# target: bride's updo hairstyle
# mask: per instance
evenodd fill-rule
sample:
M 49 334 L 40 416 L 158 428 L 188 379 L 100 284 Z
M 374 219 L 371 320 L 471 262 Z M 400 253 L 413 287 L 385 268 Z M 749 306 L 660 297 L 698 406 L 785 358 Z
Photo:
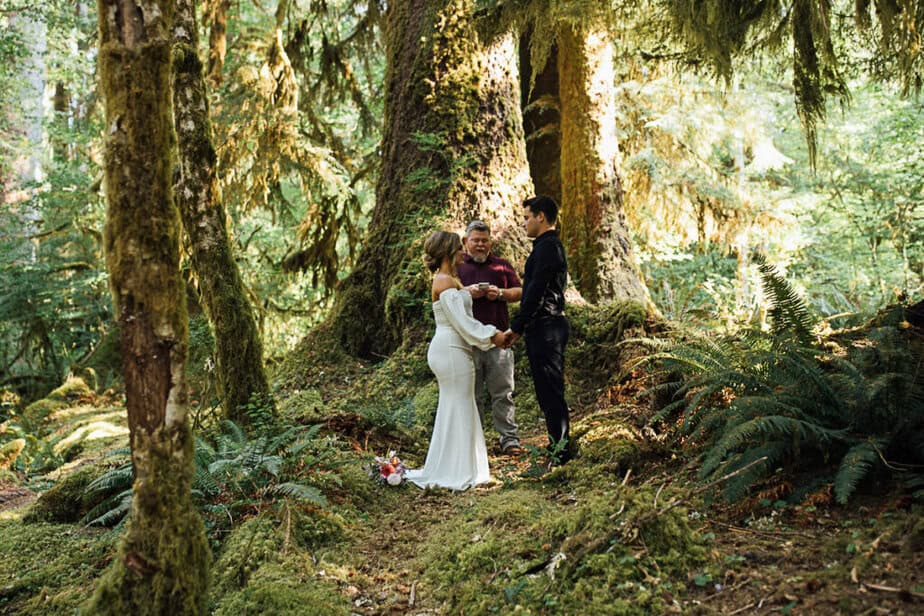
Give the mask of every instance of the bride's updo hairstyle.
M 445 258 L 451 258 L 456 252 L 462 248 L 462 244 L 458 235 L 454 232 L 442 231 L 437 231 L 429 236 L 424 245 L 424 259 L 426 267 L 432 272 L 436 272 Z

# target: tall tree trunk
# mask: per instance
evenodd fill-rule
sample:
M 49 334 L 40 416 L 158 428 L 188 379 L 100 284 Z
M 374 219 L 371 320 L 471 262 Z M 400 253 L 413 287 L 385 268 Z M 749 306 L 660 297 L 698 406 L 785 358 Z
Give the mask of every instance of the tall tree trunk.
M 518 231 L 519 205 L 530 191 L 520 111 L 516 51 L 512 34 L 485 45 L 473 22 L 474 0 L 408 0 L 388 3 L 386 18 L 386 49 L 387 59 L 382 168 L 367 238 L 353 271 L 339 288 L 332 324 L 342 344 L 351 352 L 363 356 L 389 353 L 397 347 L 408 325 L 428 322 L 429 297 L 421 257 L 424 238 L 437 228 L 460 229 L 468 219 L 478 216 L 490 220 L 509 257 L 525 252 L 525 239 Z
M 52 100 L 52 106 L 55 113 L 53 122 L 62 129 L 67 128 L 70 104 L 70 94 L 65 83 L 58 80 L 55 84 L 55 89 Z M 52 136 L 51 141 L 53 157 L 55 161 L 66 161 L 69 157 L 69 146 L 68 142 Z
M 561 155 L 562 194 L 561 233 L 569 255 L 569 268 L 582 294 L 590 300 L 625 299 L 645 302 L 647 294 L 638 272 L 622 207 L 623 194 L 618 172 L 619 158 L 618 143 L 615 132 L 615 103 L 612 96 L 613 84 L 612 50 L 609 39 L 602 30 L 582 30 L 565 23 L 560 29 L 558 41 L 558 65 L 560 88 L 562 150 Z
M 88 607 L 88 614 L 196 614 L 205 612 L 207 567 L 210 555 L 202 521 L 191 499 L 193 440 L 189 423 L 184 373 L 187 353 L 188 329 L 183 282 L 179 270 L 179 220 L 171 189 L 175 140 L 171 96 L 171 28 L 174 12 L 174 0 L 98 0 L 100 89 L 104 99 L 106 116 L 104 182 L 108 205 L 105 245 L 111 286 L 120 327 L 121 348 L 134 478 L 130 519 L 116 559 L 99 582 Z
M 198 40 L 194 0 L 178 0 L 174 28 L 174 76 L 173 89 L 179 157 L 175 195 L 184 227 L 189 239 L 192 265 L 197 275 L 202 302 L 213 329 L 217 364 L 217 380 L 226 416 L 237 421 L 248 422 L 244 409 L 249 401 L 272 406 L 269 387 L 263 364 L 263 347 L 253 310 L 247 298 L 237 265 L 233 258 L 216 173 L 216 154 L 212 142 L 208 100 L 202 65 L 197 52 Z
M 211 0 L 209 8 L 210 21 L 209 44 L 208 78 L 214 88 L 222 84 L 222 74 L 227 48 L 227 16 L 231 6 L 231 0 Z
M 531 175 L 536 194 L 542 194 L 554 198 L 557 203 L 561 203 L 561 146 L 559 85 L 557 59 L 557 46 L 553 45 L 546 62 L 541 71 L 533 78 L 533 68 L 530 48 L 532 33 L 525 33 L 520 40 L 520 71 L 524 130 L 525 134 L 527 156 Z

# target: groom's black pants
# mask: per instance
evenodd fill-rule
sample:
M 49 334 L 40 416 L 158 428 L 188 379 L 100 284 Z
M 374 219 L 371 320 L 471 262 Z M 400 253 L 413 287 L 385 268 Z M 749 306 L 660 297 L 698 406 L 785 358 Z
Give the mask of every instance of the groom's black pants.
M 551 316 L 537 319 L 526 330 L 524 338 L 533 381 L 538 403 L 544 414 L 552 448 L 560 441 L 569 439 L 569 412 L 564 393 L 564 353 L 570 331 L 569 323 L 564 316 Z M 570 459 L 569 446 L 559 454 L 560 461 L 565 462 Z

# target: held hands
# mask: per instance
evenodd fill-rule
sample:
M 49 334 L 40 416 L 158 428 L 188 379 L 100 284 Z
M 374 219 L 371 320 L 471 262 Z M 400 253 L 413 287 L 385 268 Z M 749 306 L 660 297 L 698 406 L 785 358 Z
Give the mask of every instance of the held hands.
M 499 348 L 506 349 L 510 348 L 513 344 L 520 336 L 509 329 L 504 332 L 498 331 L 491 339 L 493 344 Z

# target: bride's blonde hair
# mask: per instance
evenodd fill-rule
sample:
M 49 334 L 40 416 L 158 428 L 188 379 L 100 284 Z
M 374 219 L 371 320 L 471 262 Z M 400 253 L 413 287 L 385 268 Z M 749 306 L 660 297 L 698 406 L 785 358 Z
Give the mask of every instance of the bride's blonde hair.
M 462 242 L 457 233 L 446 231 L 437 231 L 429 236 L 424 245 L 424 260 L 427 268 L 432 272 L 437 272 L 444 258 L 451 258 L 455 252 L 462 249 Z

